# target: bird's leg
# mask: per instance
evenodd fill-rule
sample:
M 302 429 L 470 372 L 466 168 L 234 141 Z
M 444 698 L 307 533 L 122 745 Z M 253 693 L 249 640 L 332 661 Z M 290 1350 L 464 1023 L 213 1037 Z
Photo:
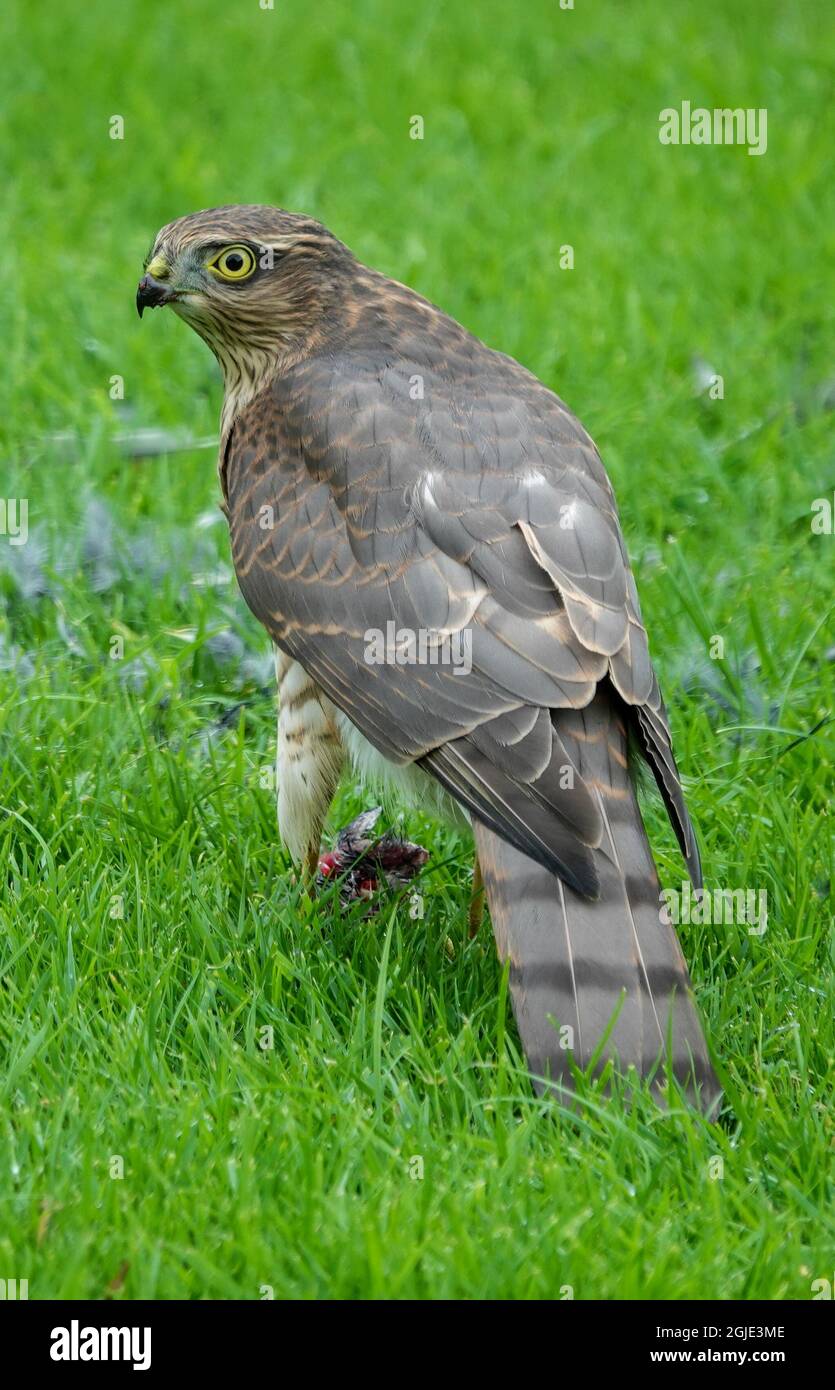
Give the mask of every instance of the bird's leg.
M 303 871 L 303 878 L 304 886 L 311 895 L 315 891 L 320 853 L 320 846 L 318 842 L 315 844 L 311 844 L 304 856 Z
M 468 915 L 469 933 L 470 938 L 474 938 L 478 933 L 482 922 L 483 914 L 485 887 L 478 855 L 476 850 L 474 857 L 472 888 Z
M 276 649 L 276 667 L 279 698 L 277 752 L 277 810 L 280 836 L 300 871 L 308 891 L 311 895 L 315 888 L 324 822 L 338 785 L 344 758 L 344 751 L 336 723 L 336 712 L 323 693 L 298 663 Z

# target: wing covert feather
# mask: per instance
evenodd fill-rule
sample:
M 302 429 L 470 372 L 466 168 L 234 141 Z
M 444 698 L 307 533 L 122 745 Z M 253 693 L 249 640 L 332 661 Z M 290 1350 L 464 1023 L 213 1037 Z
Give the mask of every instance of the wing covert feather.
M 490 350 L 414 295 L 412 309 L 364 323 L 340 352 L 309 357 L 279 377 L 239 414 L 226 446 L 222 471 L 236 572 L 246 601 L 280 647 L 298 660 L 377 749 L 395 762 L 420 761 L 482 820 L 588 896 L 598 885 L 591 852 L 600 842 L 600 821 L 582 777 L 565 778 L 571 760 L 554 724 L 554 711 L 587 707 L 601 682 L 629 708 L 645 755 L 653 768 L 692 870 L 698 860 L 609 480 L 592 441 L 560 400 L 513 360 Z M 444 660 L 422 665 L 394 659 L 389 638 L 403 632 L 436 634 Z M 390 659 L 375 661 L 368 634 L 380 634 Z

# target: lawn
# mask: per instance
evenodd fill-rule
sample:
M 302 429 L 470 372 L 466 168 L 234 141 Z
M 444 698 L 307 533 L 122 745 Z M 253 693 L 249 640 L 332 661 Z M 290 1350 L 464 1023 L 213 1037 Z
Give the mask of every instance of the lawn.
M 29 503 L 26 545 L 0 530 L 0 1278 L 29 1279 L 29 1298 L 810 1298 L 812 1280 L 833 1277 L 834 870 L 835 536 L 812 529 L 814 499 L 834 499 L 831 65 L 822 42 L 827 3 L 743 0 L 731 7 L 653 0 L 401 5 L 393 0 L 139 3 L 92 0 L 75 12 L 17 3 L 4 16 L 3 50 L 18 53 L 5 87 L 0 495 Z M 591 430 L 613 478 L 710 885 L 768 892 L 768 929 L 690 924 L 681 936 L 728 1098 L 717 1123 L 640 1098 L 630 1109 L 589 1089 L 578 1115 L 533 1098 L 489 932 L 466 939 L 469 846 L 447 830 L 411 814 L 404 828 L 432 850 L 419 919 L 400 900 L 370 920 L 300 893 L 277 837 L 271 776 L 275 721 L 268 643 L 235 589 L 214 466 L 221 382 L 209 352 L 173 314 L 136 317 L 133 298 L 142 260 L 159 225 L 188 210 L 234 201 L 274 203 L 320 217 L 366 261 L 411 284 L 551 384 Z M 659 143 L 659 111 L 682 103 L 768 110 L 768 150 Z M 664 882 L 681 883 L 683 867 L 657 802 L 646 810 Z M 346 782 L 329 831 L 369 802 Z

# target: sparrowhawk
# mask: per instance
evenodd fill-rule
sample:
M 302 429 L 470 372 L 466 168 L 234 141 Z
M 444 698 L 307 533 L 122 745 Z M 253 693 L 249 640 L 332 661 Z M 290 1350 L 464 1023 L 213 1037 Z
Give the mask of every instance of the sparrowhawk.
M 559 398 L 516 360 L 489 348 L 421 295 L 367 267 L 316 220 L 265 206 L 228 206 L 183 216 L 159 231 L 137 292 L 137 307 L 169 305 L 207 342 L 225 379 L 218 474 L 242 594 L 275 643 L 278 690 L 279 831 L 293 858 L 312 869 L 346 754 L 365 780 L 392 784 L 424 810 L 470 820 L 500 957 L 509 958 L 511 993 L 529 1068 L 540 1083 L 572 1084 L 573 1068 L 612 1059 L 663 1086 L 666 1066 L 707 1109 L 719 1095 L 678 941 L 659 904 L 659 884 L 627 762 L 633 744 L 653 771 L 695 885 L 701 882 L 698 848 L 687 810 L 611 485 L 592 439 Z M 369 659 L 369 634 L 393 632 L 383 660 Z M 467 665 L 447 659 L 455 642 L 467 655 Z

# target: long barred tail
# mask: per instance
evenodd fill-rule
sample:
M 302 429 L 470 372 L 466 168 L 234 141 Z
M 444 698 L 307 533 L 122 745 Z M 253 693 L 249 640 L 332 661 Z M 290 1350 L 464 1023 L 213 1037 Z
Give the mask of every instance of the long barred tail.
M 604 827 L 603 840 L 595 855 L 600 881 L 599 900 L 587 900 L 476 821 L 474 831 L 500 958 L 510 958 L 510 987 L 518 1027 L 532 1074 L 571 1087 L 570 1050 L 577 1065 L 586 1068 L 610 1028 L 599 1066 L 612 1057 L 622 1073 L 632 1064 L 643 1077 L 655 1072 L 655 1086 L 663 1085 L 669 1061 L 677 1079 L 706 1112 L 715 1109 L 720 1093 L 694 1004 L 688 972 L 674 929 L 661 916 L 658 878 L 627 766 L 624 724 L 608 700 L 598 698 L 585 711 L 561 711 L 557 717 L 560 735 L 584 781 L 595 790 Z

